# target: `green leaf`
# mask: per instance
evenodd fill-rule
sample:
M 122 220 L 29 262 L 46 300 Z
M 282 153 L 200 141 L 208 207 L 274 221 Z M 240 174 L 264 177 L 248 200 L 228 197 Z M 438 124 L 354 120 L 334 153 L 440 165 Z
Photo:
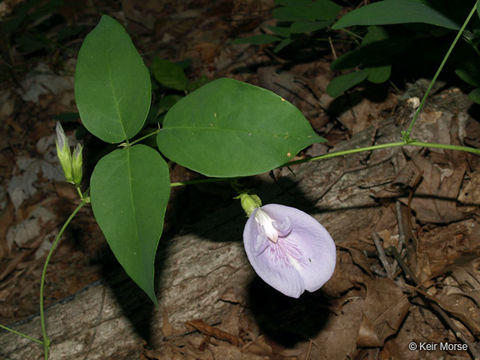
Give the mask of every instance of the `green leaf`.
M 188 168 L 208 176 L 217 177 L 228 177 L 247 176 L 266 172 L 286 163 L 302 149 L 316 142 L 326 141 L 315 133 L 308 122 L 296 107 L 270 91 L 232 79 L 223 78 L 213 81 L 183 98 L 172 107 L 165 117 L 164 126 L 157 136 L 157 144 L 161 152 L 170 159 Z
M 288 37 L 290 34 L 290 29 L 289 27 L 271 26 L 267 26 L 267 28 L 276 34 L 282 37 Z
M 366 67 L 365 69 L 368 73 L 367 80 L 370 82 L 378 84 L 383 83 L 389 79 L 391 74 L 391 65 L 384 65 L 382 66 Z
M 345 91 L 357 85 L 366 79 L 368 75 L 368 70 L 362 70 L 354 72 L 347 74 L 338 76 L 331 81 L 327 87 L 327 93 L 332 97 L 336 97 L 340 95 Z
M 197 89 L 211 81 L 210 79 L 205 76 L 201 76 L 200 78 L 190 81 L 187 86 L 187 90 L 190 92 L 191 92 Z
M 126 272 L 132 279 L 151 299 L 156 304 L 157 302 L 154 291 L 154 263 L 156 251 L 163 228 L 164 216 L 170 192 L 170 184 L 168 166 L 158 152 L 151 148 L 144 145 L 136 145 L 130 148 L 116 150 L 102 158 L 97 164 L 91 177 L 91 202 L 94 215 L 113 253 Z
M 379 25 L 409 23 L 424 23 L 438 26 L 458 31 L 459 27 L 457 24 L 441 13 L 418 0 L 385 0 L 364 6 L 350 12 L 341 18 L 332 28 L 336 30 L 350 26 L 357 25 Z
M 274 53 L 277 53 L 294 41 L 294 39 L 289 38 L 282 40 L 274 49 Z
M 275 4 L 278 5 L 288 6 L 290 7 L 301 6 L 305 6 L 311 3 L 311 0 L 275 0 Z
M 157 114 L 161 114 L 168 111 L 172 106 L 182 98 L 182 96 L 173 94 L 169 95 L 167 95 L 163 97 L 159 100 L 158 105 Z
M 466 62 L 459 64 L 455 70 L 455 73 L 464 81 L 469 84 L 473 86 L 480 87 L 480 70 L 477 62 L 470 61 L 466 61 Z
M 473 90 L 468 95 L 470 99 L 474 102 L 478 104 L 480 104 L 480 88 L 477 88 Z
M 91 133 L 106 142 L 115 143 L 123 141 L 132 137 L 138 133 L 142 127 L 148 114 L 151 100 L 151 84 L 149 72 L 125 30 L 117 21 L 108 16 L 104 15 L 97 26 L 87 35 L 79 52 L 75 76 L 75 98 L 83 124 Z
M 290 31 L 292 34 L 297 33 L 307 33 L 316 31 L 324 28 L 330 24 L 330 21 L 319 21 L 315 22 L 301 21 L 297 21 L 299 22 L 294 22 L 290 27 Z
M 275 19 L 279 21 L 291 21 L 306 20 L 310 21 L 321 20 L 331 20 L 335 18 L 342 7 L 329 0 L 318 0 L 313 2 L 297 1 L 287 1 L 279 2 L 287 6 L 274 9 L 272 13 Z
M 369 26 L 367 29 L 367 33 L 363 39 L 361 43 L 361 46 L 363 46 L 379 41 L 388 39 L 388 34 L 385 29 L 379 26 Z
M 373 83 L 379 84 L 387 81 L 390 77 L 392 68 L 390 64 L 374 66 L 366 66 L 365 69 L 367 70 L 368 74 L 367 80 Z M 388 39 L 388 34 L 385 29 L 379 26 L 369 26 L 368 31 L 362 41 L 361 46 L 365 46 L 371 44 L 373 44 L 379 41 L 384 41 Z M 372 59 L 374 62 L 379 60 L 378 57 Z
M 397 39 L 389 39 L 377 41 L 363 45 L 341 56 L 331 63 L 331 68 L 335 70 L 340 70 L 353 68 L 360 65 L 384 65 L 392 63 L 393 58 L 409 47 L 412 40 L 408 38 L 399 38 Z
M 152 73 L 155 79 L 162 85 L 168 88 L 177 90 L 181 91 L 186 89 L 188 83 L 188 79 L 185 75 L 183 68 L 179 65 L 169 61 L 158 58 L 154 58 L 151 67 Z
M 254 35 L 249 37 L 236 39 L 232 41 L 232 44 L 266 44 L 279 41 L 282 40 L 278 37 L 273 35 L 265 34 L 261 34 L 257 35 Z

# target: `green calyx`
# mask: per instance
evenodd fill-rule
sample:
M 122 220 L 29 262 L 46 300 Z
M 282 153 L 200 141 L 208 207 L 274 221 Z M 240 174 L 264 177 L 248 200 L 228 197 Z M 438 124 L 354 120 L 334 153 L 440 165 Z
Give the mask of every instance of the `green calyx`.
M 235 198 L 239 198 L 241 202 L 241 205 L 245 212 L 248 217 L 252 214 L 255 209 L 261 207 L 262 205 L 261 199 L 256 195 L 254 194 L 250 195 L 246 193 L 243 193 L 238 196 Z

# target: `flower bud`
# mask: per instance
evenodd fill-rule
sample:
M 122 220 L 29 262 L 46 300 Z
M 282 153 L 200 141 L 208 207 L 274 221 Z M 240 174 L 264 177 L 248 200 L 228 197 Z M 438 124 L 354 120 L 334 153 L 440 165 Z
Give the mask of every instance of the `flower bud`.
M 73 180 L 74 184 L 79 185 L 81 184 L 83 172 L 83 160 L 82 156 L 83 148 L 78 142 L 74 150 L 72 160 L 72 164 Z
M 68 142 L 68 140 L 62 127 L 60 123 L 61 122 L 57 122 L 56 127 L 56 143 L 57 155 L 59 159 L 61 165 L 66 179 L 66 181 L 73 183 L 73 179 L 72 158 L 71 151 Z

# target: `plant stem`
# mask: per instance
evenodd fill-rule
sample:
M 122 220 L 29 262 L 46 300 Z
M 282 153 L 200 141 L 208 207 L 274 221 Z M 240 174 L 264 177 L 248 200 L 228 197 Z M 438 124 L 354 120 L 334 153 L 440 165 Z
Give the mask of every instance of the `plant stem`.
M 413 127 L 420 112 L 423 108 L 424 104 L 438 77 L 444 66 L 452 51 L 465 29 L 468 23 L 474 14 L 478 5 L 476 1 L 473 7 L 456 36 L 454 40 L 451 44 L 438 69 L 428 87 L 426 92 L 423 97 L 419 106 L 416 111 L 410 124 L 406 131 L 402 132 L 403 138 L 406 142 L 410 141 L 410 135 L 412 131 Z
M 75 187 L 80 198 L 82 201 L 84 198 L 84 196 L 79 185 L 75 185 Z
M 155 135 L 159 133 L 160 129 L 158 129 L 141 137 L 131 142 L 130 142 L 129 146 L 132 146 L 137 143 L 151 136 Z
M 47 360 L 49 351 L 50 341 L 47 335 L 46 328 L 45 316 L 44 311 L 44 287 L 46 275 L 47 268 L 54 251 L 57 246 L 59 241 L 65 230 L 75 216 L 82 207 L 88 203 L 83 199 L 80 203 L 68 218 L 60 230 L 53 243 L 48 254 L 44 264 L 41 277 L 40 288 L 40 313 L 42 333 L 43 337 L 44 355 L 44 359 Z
M 411 146 L 452 150 L 463 151 L 472 153 L 480 155 L 480 149 L 473 148 L 469 147 L 445 144 L 433 143 L 422 142 L 418 141 L 410 141 L 406 143 L 402 141 L 400 142 L 396 142 L 376 145 L 353 149 L 339 151 L 318 156 L 289 162 L 279 167 L 288 166 L 303 163 L 310 161 L 321 160 L 342 156 L 363 152 L 382 149 L 390 148 L 407 146 Z
M 176 187 L 188 185 L 205 183 L 224 182 L 230 182 L 237 178 L 208 178 L 206 179 L 199 179 L 186 181 L 180 182 L 174 182 L 169 185 L 172 187 Z
M 470 147 L 446 144 L 422 142 L 420 141 L 411 140 L 407 142 L 402 141 L 383 144 L 375 145 L 353 149 L 344 150 L 325 154 L 309 158 L 289 162 L 278 167 L 279 168 L 303 163 L 311 161 L 322 160 L 363 152 L 384 149 L 398 147 L 410 146 L 451 150 L 462 151 L 480 155 L 480 149 Z M 232 182 L 238 178 L 207 178 L 205 179 L 199 179 L 181 182 L 174 182 L 169 185 L 172 187 L 178 187 L 187 185 L 207 183 L 224 182 Z
M 33 342 L 43 345 L 43 341 L 40 340 L 29 336 L 23 333 L 19 332 L 15 330 L 0 324 L 0 328 L 13 333 L 20 336 L 25 338 Z

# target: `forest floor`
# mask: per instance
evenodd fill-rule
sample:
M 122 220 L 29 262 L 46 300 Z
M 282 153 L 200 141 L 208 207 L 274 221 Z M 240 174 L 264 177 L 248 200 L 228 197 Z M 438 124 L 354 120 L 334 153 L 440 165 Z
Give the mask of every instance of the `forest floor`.
M 55 125 L 60 119 L 73 144 L 78 141 L 87 144 L 85 166 L 88 180 L 100 143 L 85 134 L 77 114 L 74 95 L 74 74 L 77 54 L 85 35 L 98 23 L 101 14 L 109 14 L 123 23 L 148 67 L 154 57 L 180 62 L 189 59 L 188 79 L 230 77 L 272 90 L 299 108 L 317 132 L 329 141 L 316 150 L 324 151 L 370 127 L 380 127 L 381 123 L 407 107 L 406 90 L 384 87 L 380 99 L 356 90 L 335 101 L 325 93 L 327 85 L 335 76 L 329 65 L 344 50 L 344 44 L 328 44 L 317 54 L 306 54 L 303 59 L 294 61 L 273 52 L 270 45 L 231 44 L 231 40 L 259 33 L 266 25 L 275 25 L 271 12 L 274 0 L 232 0 L 94 1 L 68 2 L 19 30 L 19 35 L 41 27 L 44 37 L 43 47 L 10 39 L 7 51 L 3 53 L 0 91 L 0 324 L 13 324 L 38 312 L 39 281 L 45 257 L 58 230 L 79 201 L 75 189 L 63 180 L 55 149 Z M 329 337 L 313 334 L 300 345 L 292 346 L 259 333 L 254 346 L 243 347 L 240 357 L 232 357 L 231 349 L 239 346 L 220 331 L 213 331 L 209 324 L 195 323 L 188 325 L 190 341 L 170 353 L 145 347 L 142 359 L 320 359 L 318 353 L 332 346 L 349 350 L 330 358 L 383 359 L 450 358 L 467 359 L 479 354 L 480 318 L 480 189 L 480 160 L 473 155 L 440 152 L 423 156 L 399 175 L 398 184 L 405 185 L 412 199 L 399 203 L 392 195 L 376 194 L 392 213 L 383 219 L 386 224 L 383 232 L 343 244 L 338 250 L 339 262 L 350 263 L 350 288 L 341 281 L 338 273 L 331 279 L 327 293 L 337 295 L 330 308 L 339 318 Z M 66 232 L 49 266 L 45 292 L 47 306 L 75 293 L 119 267 L 94 219 L 89 207 L 82 209 Z M 203 199 L 214 194 L 194 189 L 179 195 L 190 205 L 182 217 L 167 215 L 165 233 L 172 234 L 201 218 Z M 464 144 L 480 147 L 480 124 L 468 113 L 469 105 L 462 102 L 457 109 L 448 109 L 453 115 L 451 126 L 465 128 Z M 177 165 L 171 165 L 171 181 L 185 181 L 199 176 Z M 26 2 L 4 0 L 4 16 L 12 16 L 15 6 Z M 422 352 L 407 350 L 410 341 L 436 347 Z M 469 350 L 440 349 L 439 344 L 464 344 L 470 346 Z M 232 193 L 215 193 L 219 206 L 231 201 Z M 422 119 L 431 123 L 442 117 L 441 113 L 429 112 Z M 391 246 L 403 250 L 398 260 L 384 250 Z M 240 311 L 229 324 L 248 324 Z M 61 42 L 54 40 L 59 31 L 71 31 Z M 353 318 L 360 324 L 355 334 L 349 331 Z M 444 128 L 440 136 L 449 141 L 451 128 Z M 436 195 L 434 199 L 416 196 L 416 191 Z M 361 310 L 355 305 L 357 296 L 363 298 Z M 229 325 L 225 323 L 222 331 L 229 334 Z M 445 91 L 460 92 L 447 86 Z M 353 336 L 355 351 L 350 350 Z

